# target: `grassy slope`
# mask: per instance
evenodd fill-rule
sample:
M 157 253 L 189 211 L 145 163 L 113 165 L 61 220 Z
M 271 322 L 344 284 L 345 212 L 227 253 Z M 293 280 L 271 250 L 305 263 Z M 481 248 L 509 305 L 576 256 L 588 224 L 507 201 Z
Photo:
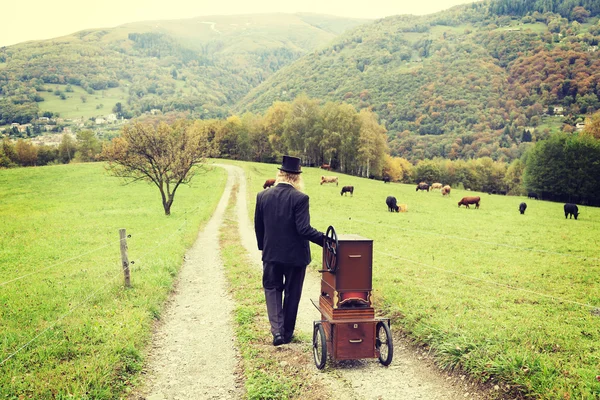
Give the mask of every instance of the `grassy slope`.
M 600 360 L 597 344 L 599 339 L 598 318 L 590 312 L 600 304 L 600 290 L 595 284 L 600 271 L 596 239 L 600 234 L 600 209 L 580 206 L 580 220 L 565 220 L 561 204 L 527 199 L 453 190 L 450 198 L 444 198 L 437 192 L 416 192 L 413 185 L 390 184 L 333 173 L 341 177 L 339 187 L 318 184 L 322 170 L 306 168 L 303 176 L 310 199 L 312 225 L 323 231 L 332 224 L 339 233 L 358 234 L 374 240 L 374 284 L 377 309 L 393 317 L 393 324 L 401 327 L 414 338 L 431 346 L 442 365 L 467 369 L 476 376 L 501 380 L 544 399 L 559 398 L 596 398 L 600 393 L 600 384 L 595 378 Z M 277 165 L 239 163 L 247 171 L 249 187 L 249 211 L 252 216 L 256 192 L 261 190 L 264 180 L 275 175 Z M 457 201 L 466 194 L 482 196 L 481 209 L 457 208 Z M 388 213 L 385 203 L 388 194 L 397 197 L 399 203 L 408 204 L 408 213 Z M 355 185 L 354 198 L 339 196 L 342 185 Z M 518 206 L 523 200 L 529 205 L 525 215 L 519 215 Z M 313 263 L 319 263 L 320 248 L 313 246 Z M 306 294 L 315 298 L 318 294 Z
M 280 67 L 293 61 L 301 55 L 327 44 L 343 30 L 363 23 L 368 20 L 318 15 L 312 16 L 289 14 L 258 14 L 254 15 L 210 16 L 178 20 L 148 21 L 132 23 L 113 28 L 85 30 L 61 37 L 47 40 L 22 43 L 5 48 L 8 62 L 0 63 L 0 70 L 7 71 L 6 81 L 18 81 L 26 76 L 21 88 L 13 93 L 14 87 L 6 85 L 9 96 L 17 96 L 32 88 L 31 79 L 42 78 L 49 83 L 48 76 L 73 77 L 89 82 L 109 77 L 124 90 L 106 90 L 106 101 L 95 101 L 98 94 L 88 95 L 88 103 L 83 104 L 80 99 L 81 89 L 76 87 L 71 99 L 63 100 L 39 92 L 47 101 L 38 104 L 40 111 L 60 112 L 63 117 L 93 117 L 104 113 L 94 107 L 100 103 L 104 104 L 104 110 L 109 109 L 118 101 L 127 104 L 130 88 L 148 87 L 149 80 L 167 88 L 181 83 L 171 77 L 171 70 L 176 67 L 180 79 L 188 79 L 183 92 L 164 94 L 141 99 L 138 94 L 131 98 L 134 107 L 145 101 L 150 103 L 169 106 L 173 102 L 186 101 L 186 96 L 197 96 L 190 100 L 201 105 L 205 103 L 217 107 L 230 105 Z M 135 47 L 135 43 L 128 38 L 130 33 L 164 33 L 161 57 L 157 58 L 156 53 Z
M 117 102 L 125 104 L 128 96 L 124 88 L 114 88 L 98 91 L 91 95 L 78 86 L 72 86 L 73 92 L 65 92 L 67 85 L 53 84 L 47 84 L 46 88 L 52 89 L 52 92 L 40 92 L 40 95 L 44 98 L 43 102 L 38 103 L 40 111 L 40 115 L 45 111 L 49 111 L 59 113 L 62 118 L 82 118 L 86 119 L 90 117 L 103 116 L 112 113 L 112 109 Z M 63 100 L 53 92 L 57 89 L 63 92 L 67 98 Z M 80 97 L 84 95 L 86 99 L 85 104 Z
M 155 187 L 142 183 L 122 185 L 120 180 L 106 175 L 102 164 L 74 165 L 0 170 L 0 186 L 6 189 L 0 193 L 0 300 L 0 312 L 0 362 L 33 338 L 31 344 L 0 366 L 0 397 L 63 398 L 70 394 L 76 398 L 115 399 L 128 390 L 141 368 L 142 350 L 148 338 L 153 319 L 157 318 L 179 268 L 185 251 L 194 241 L 200 226 L 206 223 L 215 208 L 225 183 L 225 172 L 220 169 L 194 177 L 191 187 L 184 186 L 178 190 L 171 217 L 164 216 L 158 191 Z M 125 228 L 132 237 L 128 239 L 129 259 L 136 262 L 132 267 L 132 289 L 123 290 L 118 234 L 119 228 Z M 20 280 L 9 281 L 28 274 L 32 275 Z

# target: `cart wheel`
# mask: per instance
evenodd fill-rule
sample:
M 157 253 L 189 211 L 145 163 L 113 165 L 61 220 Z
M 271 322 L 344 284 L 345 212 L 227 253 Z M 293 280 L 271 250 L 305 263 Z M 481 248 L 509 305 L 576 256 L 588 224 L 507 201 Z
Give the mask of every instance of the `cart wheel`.
M 327 355 L 327 346 L 325 334 L 324 329 L 321 323 L 316 323 L 314 327 L 313 338 L 313 351 L 314 359 L 316 367 L 320 370 L 324 368 L 326 363 Z
M 390 329 L 387 323 L 383 321 L 378 321 L 376 328 L 376 349 L 378 350 L 379 356 L 378 355 L 379 360 L 382 365 L 387 366 L 391 363 L 393 356 L 393 341 Z

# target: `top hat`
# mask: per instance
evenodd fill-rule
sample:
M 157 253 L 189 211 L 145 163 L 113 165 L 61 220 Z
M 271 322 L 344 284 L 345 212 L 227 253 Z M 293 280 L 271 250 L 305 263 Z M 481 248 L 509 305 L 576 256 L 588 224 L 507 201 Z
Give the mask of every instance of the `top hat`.
M 300 174 L 302 172 L 300 164 L 301 160 L 300 158 L 290 156 L 286 156 L 284 155 L 283 157 L 282 164 L 279 170 L 290 173 Z

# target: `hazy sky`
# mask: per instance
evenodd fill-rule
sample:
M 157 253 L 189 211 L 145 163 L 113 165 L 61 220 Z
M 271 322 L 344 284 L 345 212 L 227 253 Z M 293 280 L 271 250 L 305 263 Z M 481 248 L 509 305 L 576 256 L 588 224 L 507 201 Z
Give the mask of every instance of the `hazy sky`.
M 403 14 L 423 15 L 446 9 L 458 4 L 471 3 L 476 0 L 297 0 L 293 1 L 279 0 L 107 0 L 100 1 L 61 0 L 6 0 L 1 8 L 3 17 L 0 23 L 0 47 L 30 40 L 47 39 L 76 32 L 83 29 L 112 27 L 126 23 L 147 20 L 192 18 L 198 16 L 264 13 L 279 12 L 284 13 L 307 12 L 359 18 L 380 18 L 392 15 Z

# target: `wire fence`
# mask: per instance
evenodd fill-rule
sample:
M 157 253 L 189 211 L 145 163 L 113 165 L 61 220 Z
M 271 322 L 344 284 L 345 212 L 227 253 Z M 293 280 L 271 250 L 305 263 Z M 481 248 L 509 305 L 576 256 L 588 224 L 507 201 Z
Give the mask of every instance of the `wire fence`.
M 36 270 L 11 279 L 0 283 L 0 287 L 7 285 L 7 284 L 21 280 L 30 276 L 38 274 L 64 264 L 74 261 L 83 257 L 97 252 L 106 248 L 108 248 L 120 242 L 120 238 L 106 243 L 96 248 L 79 254 L 70 258 L 66 259 Z M 136 237 L 141 237 L 150 233 L 151 232 L 155 232 L 158 230 L 164 228 L 158 227 L 153 229 L 140 232 L 136 232 Z M 200 206 L 196 206 L 196 207 L 183 213 L 183 214 L 173 221 L 177 221 L 183 218 L 192 213 L 200 208 Z
M 37 340 L 74 312 L 80 308 L 101 293 L 108 287 L 115 282 L 118 277 L 122 276 L 123 272 L 122 268 L 120 268 L 121 264 L 119 264 L 118 272 L 109 277 L 106 282 L 91 293 L 82 300 L 71 307 L 32 338 L 0 361 L 0 366 L 2 366 L 20 352 L 28 347 Z M 164 238 L 155 245 L 137 257 L 138 263 L 145 259 L 149 255 L 153 253 L 157 250 L 169 240 L 187 224 L 187 219 L 170 234 L 162 237 Z M 60 263 L 65 263 L 81 257 L 84 255 L 91 253 L 89 251 L 78 256 L 62 262 Z M 108 246 L 106 245 L 94 250 L 97 251 Z M 22 277 L 31 275 L 30 273 Z M 17 280 L 19 279 L 14 279 L 10 282 Z
M 517 246 L 501 243 L 481 240 L 468 238 L 461 236 L 451 235 L 427 231 L 422 230 L 410 229 L 397 226 L 370 221 L 354 219 L 351 221 L 367 224 L 371 224 L 396 230 L 400 230 L 413 233 L 436 236 L 448 239 L 477 243 L 499 247 L 502 247 L 516 250 L 532 252 L 549 255 L 554 255 L 564 257 L 576 258 L 594 261 L 600 261 L 600 258 L 588 256 L 564 253 L 528 247 Z
M 528 289 L 521 288 L 516 286 L 498 282 L 469 275 L 456 271 L 435 266 L 396 255 L 380 251 L 376 251 L 376 253 L 384 255 L 391 258 L 408 262 L 413 264 L 462 277 L 472 280 L 478 281 L 492 285 L 509 289 L 528 293 L 547 298 L 564 303 L 568 303 L 588 308 L 592 310 L 597 310 L 599 306 L 596 306 L 567 299 L 553 295 Z

